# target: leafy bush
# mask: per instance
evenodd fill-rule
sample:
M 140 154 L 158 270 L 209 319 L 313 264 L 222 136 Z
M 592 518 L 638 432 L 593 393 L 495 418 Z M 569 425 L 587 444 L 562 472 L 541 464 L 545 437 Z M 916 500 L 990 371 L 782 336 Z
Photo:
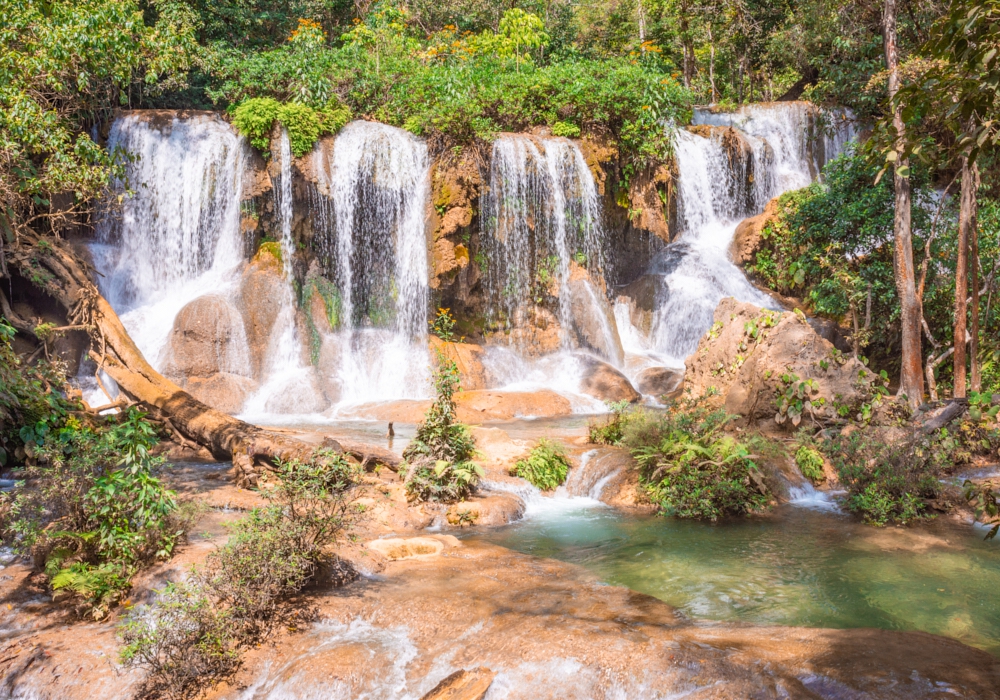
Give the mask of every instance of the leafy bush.
M 149 674 L 144 689 L 146 695 L 162 694 L 171 697 L 188 697 L 203 688 L 205 681 L 226 677 L 239 667 L 239 657 L 234 632 L 229 623 L 229 616 L 214 606 L 202 586 L 195 584 L 169 584 L 159 594 L 156 603 L 133 610 L 118 627 L 118 637 L 124 645 L 119 656 L 124 664 L 146 670 Z
M 360 475 L 359 469 L 340 454 L 322 452 L 310 463 L 295 461 L 278 464 L 278 484 L 261 491 L 272 505 L 255 509 L 232 526 L 232 533 L 226 545 L 208 558 L 205 568 L 199 575 L 219 606 L 226 610 L 232 626 L 241 640 L 258 640 L 269 630 L 284 609 L 284 599 L 304 588 L 322 566 L 332 566 L 337 560 L 330 551 L 360 512 L 349 496 Z
M 203 569 L 194 571 L 188 584 L 164 588 L 153 604 L 132 610 L 119 627 L 118 634 L 124 645 L 121 654 L 122 662 L 149 670 L 151 687 L 185 697 L 198 689 L 200 679 L 224 676 L 238 668 L 240 650 L 261 641 L 278 624 L 308 615 L 289 606 L 287 598 L 301 591 L 323 568 L 340 573 L 340 582 L 352 580 L 357 574 L 331 551 L 364 510 L 353 499 L 362 471 L 343 455 L 318 449 L 307 462 L 293 460 L 277 464 L 276 482 L 261 491 L 271 504 L 254 510 L 233 525 L 227 545 L 210 555 Z
M 858 430 L 845 437 L 839 437 L 826 444 L 825 448 L 831 456 L 841 482 L 848 490 L 847 505 L 850 510 L 859 514 L 870 524 L 882 526 L 892 523 L 906 523 L 925 516 L 927 508 L 925 500 L 936 497 L 940 490 L 938 474 L 942 465 L 949 462 L 955 440 L 940 435 L 924 439 L 909 439 L 901 442 L 893 441 L 878 430 Z
M 524 479 L 541 490 L 553 490 L 565 481 L 570 465 L 563 446 L 546 439 L 541 439 L 531 451 L 527 458 L 516 462 L 511 469 L 511 474 Z
M 65 383 L 64 367 L 61 363 L 43 361 L 33 365 L 24 366 L 10 345 L 16 331 L 0 316 L 0 466 L 11 464 L 19 454 L 33 459 L 36 447 L 43 443 L 48 435 L 62 427 L 69 412 L 81 408 L 78 403 L 67 398 L 63 392 L 50 389 L 63 387 Z
M 317 109 L 301 103 L 291 102 L 284 104 L 270 97 L 249 98 L 233 109 L 232 122 L 237 131 L 248 138 L 252 146 L 266 153 L 270 146 L 270 135 L 275 122 L 281 124 L 287 131 L 293 156 L 300 157 L 310 152 L 321 135 L 339 131 L 351 118 L 350 109 L 338 103 L 327 104 Z
M 272 98 L 280 102 L 297 102 L 319 111 L 339 96 L 354 113 L 426 136 L 442 135 L 451 141 L 491 140 L 497 132 L 526 130 L 534 126 L 552 125 L 555 133 L 573 137 L 587 131 L 609 135 L 617 143 L 630 173 L 636 167 L 664 161 L 672 146 L 662 123 L 687 121 L 692 95 L 675 80 L 673 66 L 656 52 L 644 51 L 638 56 L 586 58 L 578 54 L 539 63 L 524 48 L 543 41 L 536 28 L 521 33 L 511 20 L 499 34 L 489 30 L 467 36 L 451 26 L 430 35 L 410 30 L 400 9 L 381 3 L 339 39 L 339 44 L 287 41 L 274 48 L 248 52 L 245 48 L 214 46 L 206 63 L 208 97 L 218 104 L 242 105 L 251 98 Z
M 436 399 L 425 416 L 425 420 L 418 426 L 416 434 L 403 453 L 403 458 L 408 466 L 405 482 L 410 500 L 452 502 L 464 499 L 471 495 L 483 473 L 482 469 L 471 461 L 475 454 L 475 444 L 468 427 L 456 421 L 454 393 L 460 389 L 459 372 L 456 363 L 439 354 L 439 366 L 435 374 Z
M 3 537 L 18 553 L 31 553 L 50 579 L 53 590 L 76 593 L 95 615 L 101 617 L 129 586 L 130 579 L 143 565 L 167 557 L 188 526 L 187 511 L 178 508 L 174 494 L 153 474 L 163 460 L 151 457 L 148 450 L 158 440 L 154 429 L 141 412 L 133 408 L 118 417 L 110 417 L 90 428 L 71 416 L 57 433 L 48 433 L 34 451 L 38 464 L 24 469 L 25 486 L 2 496 L 7 516 Z
M 662 413 L 635 411 L 625 428 L 622 443 L 628 446 L 639 467 L 641 483 L 649 496 L 666 515 L 715 519 L 727 515 L 740 515 L 763 510 L 770 504 L 770 492 L 764 474 L 757 462 L 759 456 L 751 453 L 752 442 L 737 439 L 722 432 L 732 418 L 722 410 L 711 410 L 699 399 L 688 399 Z
M 823 470 L 823 455 L 815 448 L 807 445 L 803 445 L 795 452 L 795 461 L 804 477 L 815 483 L 822 482 L 825 478 Z
M 579 137 L 581 132 L 579 127 L 571 123 L 563 121 L 558 121 L 552 125 L 552 134 L 559 137 L 574 138 Z
M 602 422 L 591 421 L 588 427 L 588 439 L 593 444 L 616 445 L 620 443 L 623 437 L 624 430 L 629 418 L 631 406 L 630 402 L 623 400 L 618 402 L 608 402 L 607 405 L 612 414 L 609 420 Z

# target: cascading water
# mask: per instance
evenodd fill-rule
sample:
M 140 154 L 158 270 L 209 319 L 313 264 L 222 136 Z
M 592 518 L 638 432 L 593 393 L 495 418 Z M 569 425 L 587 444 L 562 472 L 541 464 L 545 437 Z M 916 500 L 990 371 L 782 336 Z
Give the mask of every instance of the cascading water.
M 336 361 L 320 369 L 335 375 L 332 379 L 339 385 L 339 405 L 408 398 L 423 398 L 429 394 L 427 334 L 428 270 L 425 230 L 429 195 L 429 161 L 425 144 L 404 130 L 373 122 L 355 121 L 343 128 L 336 138 L 332 150 L 319 146 L 311 156 L 318 181 L 314 210 L 315 234 L 328 276 L 334 281 L 337 330 L 323 342 L 334 345 Z
M 292 175 L 292 156 L 289 135 L 283 128 L 280 135 L 278 154 L 280 173 L 274 187 L 275 206 L 280 226 L 280 247 L 284 275 L 288 283 L 282 290 L 281 306 L 273 328 L 265 362 L 264 381 L 259 390 L 247 400 L 242 413 L 250 416 L 311 413 L 321 410 L 323 406 L 311 367 L 303 361 L 302 345 L 295 323 L 295 294 L 292 284 L 294 275 L 291 263 L 295 250 L 292 234 L 293 202 Z
M 572 259 L 594 270 L 601 269 L 603 263 L 600 223 L 601 211 L 596 185 L 580 149 L 569 140 L 561 138 L 542 138 L 523 135 L 502 135 L 493 144 L 489 190 L 483 205 L 483 251 L 490 263 L 485 276 L 490 318 L 497 325 L 509 329 L 525 322 L 541 287 L 549 288 L 554 282 L 558 291 L 561 342 L 564 348 L 570 347 L 569 330 L 573 324 L 569 284 Z
M 829 133 L 817 127 L 819 110 L 802 102 L 747 106 L 733 115 L 696 111 L 694 122 L 710 129 L 708 135 L 701 129 L 675 131 L 675 154 L 679 172 L 679 217 L 682 228 L 679 240 L 667 246 L 650 265 L 650 274 L 661 275 L 663 280 L 652 322 L 650 344 L 654 353 L 670 365 L 683 366 L 685 357 L 694 351 L 701 336 L 710 328 L 715 308 L 722 298 L 729 296 L 762 306 L 775 307 L 775 301 L 751 285 L 740 269 L 729 260 L 728 249 L 739 220 L 761 212 L 769 200 L 783 192 L 808 185 L 824 163 L 838 153 L 854 133 L 850 122 L 839 111 L 827 120 Z
M 219 117 L 207 114 L 168 119 L 155 115 L 129 114 L 115 121 L 109 135 L 108 150 L 122 149 L 133 158 L 126 165 L 126 180 L 115 185 L 123 197 L 120 208 L 106 207 L 97 224 L 98 242 L 91 246 L 102 292 L 115 309 L 144 356 L 160 371 L 169 360 L 168 341 L 175 317 L 187 303 L 205 294 L 230 295 L 239 277 L 235 269 L 242 263 L 243 247 L 240 232 L 240 203 L 246 146 L 237 134 Z M 246 341 L 241 324 L 234 324 L 234 337 L 227 345 L 229 357 L 220 363 L 223 370 L 238 374 L 247 373 Z

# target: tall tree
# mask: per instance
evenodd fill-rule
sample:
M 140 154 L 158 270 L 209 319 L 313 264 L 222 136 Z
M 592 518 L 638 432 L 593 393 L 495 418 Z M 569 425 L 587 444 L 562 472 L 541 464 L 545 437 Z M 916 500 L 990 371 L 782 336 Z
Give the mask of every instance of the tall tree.
M 902 333 L 902 358 L 899 394 L 904 395 L 912 408 L 919 406 L 923 398 L 923 377 L 922 373 L 921 328 L 922 308 L 916 292 L 912 245 L 911 216 L 911 194 L 908 159 L 904 155 L 906 151 L 905 127 L 901 106 L 895 98 L 900 86 L 896 23 L 896 0 L 885 0 L 883 22 L 885 57 L 888 74 L 888 93 L 893 112 L 892 125 L 896 146 L 892 152 L 895 201 L 894 226 L 894 274 L 901 307 Z

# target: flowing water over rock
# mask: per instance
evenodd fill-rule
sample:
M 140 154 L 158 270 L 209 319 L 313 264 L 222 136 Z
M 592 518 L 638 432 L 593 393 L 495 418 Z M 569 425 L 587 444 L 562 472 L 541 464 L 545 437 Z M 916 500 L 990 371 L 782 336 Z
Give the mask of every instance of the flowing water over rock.
M 336 289 L 328 303 L 334 307 L 338 328 L 323 342 L 330 345 L 331 360 L 319 369 L 332 375 L 339 388 L 339 403 L 347 405 L 364 402 L 425 397 L 429 395 L 427 332 L 428 273 L 426 243 L 426 222 L 429 197 L 429 161 L 425 144 L 406 131 L 374 122 L 358 121 L 348 124 L 337 136 L 331 149 L 320 146 L 311 154 L 318 181 L 314 215 L 317 242 L 325 269 Z
M 181 118 L 151 114 L 128 114 L 113 123 L 107 148 L 127 151 L 134 159 L 126 165 L 126 181 L 116 185 L 123 198 L 120 210 L 108 207 L 97 224 L 98 242 L 92 246 L 101 291 L 115 308 L 136 344 L 154 367 L 162 370 L 167 361 L 167 340 L 177 313 L 191 300 L 208 293 L 230 295 L 239 277 L 237 269 L 243 261 L 243 245 L 240 234 L 240 204 L 246 145 L 221 118 L 210 113 Z M 246 372 L 246 341 L 241 337 L 229 345 L 234 355 L 224 361 L 229 372 Z
M 600 222 L 600 205 L 593 177 L 578 147 L 567 139 L 534 137 L 525 135 L 501 135 L 493 144 L 489 191 L 483 202 L 484 252 L 489 262 L 485 281 L 489 302 L 488 313 L 494 322 L 510 328 L 521 322 L 541 288 L 554 287 L 558 296 L 562 347 L 570 347 L 569 330 L 573 323 L 569 288 L 571 260 L 599 271 L 603 263 Z
M 293 201 L 292 154 L 288 132 L 282 128 L 279 139 L 278 159 L 280 171 L 274 190 L 275 207 L 280 228 L 279 241 L 283 275 L 287 283 L 281 287 L 280 309 L 272 330 L 264 368 L 264 381 L 258 392 L 247 400 L 242 412 L 249 416 L 264 416 L 272 414 L 311 414 L 326 407 L 311 367 L 303 358 L 303 346 L 296 324 L 296 305 L 292 262 L 295 246 L 292 236 Z
M 740 269 L 729 260 L 728 249 L 738 222 L 761 212 L 770 199 L 789 190 L 805 187 L 817 176 L 822 165 L 841 151 L 854 132 L 851 123 L 842 112 L 822 113 L 804 102 L 748 106 L 735 113 L 695 112 L 694 123 L 702 128 L 676 130 L 675 151 L 679 174 L 679 216 L 681 231 L 678 240 L 664 248 L 651 265 L 649 273 L 662 278 L 648 344 L 652 351 L 674 366 L 683 366 L 684 358 L 696 349 L 698 340 L 711 326 L 713 312 L 721 298 L 729 296 L 761 306 L 775 307 L 774 301 L 751 285 Z

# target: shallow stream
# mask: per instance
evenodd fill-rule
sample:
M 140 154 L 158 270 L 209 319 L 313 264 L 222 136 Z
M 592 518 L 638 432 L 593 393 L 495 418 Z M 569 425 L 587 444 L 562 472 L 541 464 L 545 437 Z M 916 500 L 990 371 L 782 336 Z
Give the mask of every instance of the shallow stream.
M 966 525 L 940 521 L 916 527 L 879 529 L 864 526 L 843 515 L 786 505 L 770 516 L 716 524 L 623 514 L 589 499 L 555 498 L 549 506 L 529 508 L 528 517 L 519 523 L 470 536 L 536 556 L 554 558 L 584 566 L 608 584 L 622 585 L 663 600 L 693 618 L 768 624 L 841 628 L 860 627 L 923 631 L 948 636 L 1000 656 L 1000 542 L 983 542 L 983 532 Z

